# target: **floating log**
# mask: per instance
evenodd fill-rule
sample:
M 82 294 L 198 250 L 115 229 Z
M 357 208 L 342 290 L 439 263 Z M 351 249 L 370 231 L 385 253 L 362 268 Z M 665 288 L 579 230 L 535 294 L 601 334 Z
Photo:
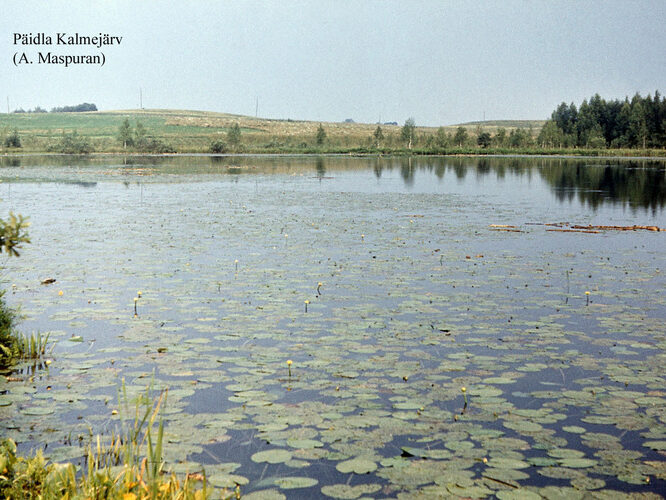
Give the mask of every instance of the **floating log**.
M 600 233 L 602 232 L 598 230 L 578 229 L 561 228 L 558 228 L 554 229 L 546 229 L 547 232 L 572 232 L 591 233 Z
M 570 227 L 574 229 L 592 229 L 605 230 L 628 231 L 643 230 L 654 231 L 658 232 L 663 230 L 657 226 L 642 226 L 638 225 L 628 226 L 599 225 L 590 225 L 586 226 L 574 225 Z

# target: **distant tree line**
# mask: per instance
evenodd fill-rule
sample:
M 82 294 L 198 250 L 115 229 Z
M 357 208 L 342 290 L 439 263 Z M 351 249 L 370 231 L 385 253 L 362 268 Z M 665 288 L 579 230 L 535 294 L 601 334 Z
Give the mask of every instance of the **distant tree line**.
M 94 103 L 82 103 L 77 105 L 71 106 L 55 107 L 51 109 L 50 113 L 78 112 L 98 111 L 98 109 Z M 46 113 L 48 111 L 38 106 L 33 109 L 25 110 L 22 108 L 18 108 L 12 112 L 17 114 L 24 113 Z
M 607 101 L 596 94 L 588 101 L 584 100 L 578 108 L 573 104 L 561 103 L 553 113 L 540 132 L 537 142 L 544 147 L 639 148 L 666 148 L 666 101 L 656 90 L 654 97 L 635 94 L 632 99 L 614 100 Z
M 94 103 L 84 103 L 72 106 L 67 106 L 56 108 L 52 108 L 51 111 L 52 113 L 73 112 L 84 112 L 97 111 L 98 109 Z

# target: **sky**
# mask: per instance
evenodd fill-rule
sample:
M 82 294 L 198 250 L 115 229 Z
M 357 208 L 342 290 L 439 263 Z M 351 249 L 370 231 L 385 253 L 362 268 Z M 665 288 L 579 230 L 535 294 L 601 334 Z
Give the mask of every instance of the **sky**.
M 666 0 L 620 1 L 550 0 L 455 1 L 439 0 L 314 0 L 307 1 L 171 0 L 3 0 L 0 21 L 0 110 L 41 107 L 46 109 L 92 101 L 101 110 L 137 109 L 141 94 L 144 108 L 207 110 L 272 118 L 322 121 L 399 122 L 413 117 L 417 125 L 436 126 L 483 120 L 518 119 L 547 119 L 561 101 L 577 104 L 597 93 L 608 100 L 666 91 Z M 97 47 L 55 45 L 58 32 L 91 36 L 103 33 L 123 37 L 120 45 Z M 67 55 L 105 55 L 105 65 L 52 65 L 38 62 L 38 52 Z M 54 45 L 15 45 L 14 33 L 51 35 Z M 14 64 L 15 55 L 24 53 L 34 64 Z

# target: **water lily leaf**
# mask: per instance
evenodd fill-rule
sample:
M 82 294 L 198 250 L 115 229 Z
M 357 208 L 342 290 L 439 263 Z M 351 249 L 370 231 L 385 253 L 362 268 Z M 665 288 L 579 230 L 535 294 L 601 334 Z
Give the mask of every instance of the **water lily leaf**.
M 580 478 L 572 479 L 571 482 L 572 486 L 579 490 L 596 490 L 602 488 L 606 485 L 606 482 L 602 479 L 585 476 Z
M 292 476 L 288 477 L 280 478 L 274 481 L 275 485 L 283 489 L 289 489 L 306 488 L 314 486 L 318 484 L 318 480 L 313 478 L 303 477 Z
M 263 490 L 259 490 L 247 493 L 243 493 L 242 498 L 245 500 L 286 500 L 287 497 L 282 493 L 275 489 L 267 489 Z
M 290 447 L 302 449 L 309 449 L 321 447 L 323 446 L 323 443 L 319 441 L 311 439 L 287 439 L 287 443 Z
M 662 441 L 648 441 L 642 444 L 645 448 L 646 447 L 650 448 L 654 450 L 666 450 L 666 440 Z
M 492 457 L 488 462 L 488 466 L 499 469 L 522 469 L 530 467 L 530 464 L 522 460 L 520 460 L 502 457 Z
M 543 498 L 541 495 L 532 491 L 521 488 L 520 489 L 508 490 L 500 490 L 495 493 L 496 497 L 500 500 L 539 500 Z
M 54 406 L 46 406 L 42 407 L 38 406 L 33 406 L 35 407 L 30 407 L 22 409 L 22 413 L 26 415 L 37 416 L 41 416 L 53 414 L 57 408 Z
M 587 493 L 570 487 L 546 486 L 538 490 L 539 494 L 544 498 L 548 500 L 580 500 L 584 498 Z M 612 493 L 600 498 L 612 498 Z
M 564 467 L 573 468 L 584 468 L 591 467 L 597 464 L 596 460 L 584 458 L 568 458 L 559 460 L 559 464 Z
M 226 488 L 235 488 L 236 485 L 245 485 L 249 483 L 249 479 L 243 476 L 233 474 L 221 473 L 216 473 L 206 477 L 208 481 L 215 486 Z
M 408 459 L 401 456 L 396 456 L 398 457 L 393 457 L 382 459 L 379 464 L 383 467 L 403 467 L 409 465 L 410 461 Z
M 342 473 L 348 473 L 353 472 L 357 474 L 364 474 L 375 471 L 377 469 L 377 465 L 374 461 L 362 458 L 356 458 L 340 462 L 336 466 L 337 470 Z
M 457 484 L 450 483 L 445 486 L 448 492 L 461 498 L 484 498 L 492 494 L 493 491 L 483 486 L 461 486 Z
M 255 453 L 251 456 L 251 460 L 255 462 L 260 463 L 265 462 L 273 464 L 282 463 L 290 460 L 292 456 L 292 452 L 282 449 L 271 449 Z
M 553 466 L 558 464 L 558 461 L 556 459 L 547 457 L 530 457 L 525 460 L 529 463 L 535 466 L 544 467 L 548 467 Z
M 346 484 L 335 484 L 321 487 L 321 492 L 325 495 L 332 498 L 347 500 L 352 500 L 361 497 L 362 495 L 374 493 L 381 489 L 381 485 L 377 484 L 363 484 L 352 487 Z
M 570 449 L 564 448 L 553 448 L 547 451 L 549 456 L 557 458 L 581 458 L 585 456 L 585 453 L 579 450 Z

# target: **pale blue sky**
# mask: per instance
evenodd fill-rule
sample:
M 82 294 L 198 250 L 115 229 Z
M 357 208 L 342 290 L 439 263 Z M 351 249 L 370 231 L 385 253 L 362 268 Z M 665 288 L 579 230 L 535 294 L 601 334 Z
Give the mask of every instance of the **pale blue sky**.
M 254 115 L 257 96 L 260 116 L 325 121 L 398 121 L 414 117 L 417 124 L 437 126 L 486 119 L 544 119 L 562 101 L 577 103 L 597 92 L 607 99 L 666 90 L 666 0 L 639 1 L 534 1 L 520 0 L 482 1 L 408 0 L 218 1 L 3 0 L 0 22 L 0 109 L 5 113 L 7 96 L 11 109 L 61 106 L 93 101 L 102 110 L 138 108 L 139 88 L 143 88 L 143 107 L 206 110 Z M 104 67 L 52 67 L 43 64 L 15 67 L 11 59 L 18 50 L 36 58 L 39 51 L 67 54 L 90 53 L 90 48 L 14 46 L 14 32 L 97 34 L 101 32 L 124 37 L 121 46 L 102 49 L 108 61 Z

